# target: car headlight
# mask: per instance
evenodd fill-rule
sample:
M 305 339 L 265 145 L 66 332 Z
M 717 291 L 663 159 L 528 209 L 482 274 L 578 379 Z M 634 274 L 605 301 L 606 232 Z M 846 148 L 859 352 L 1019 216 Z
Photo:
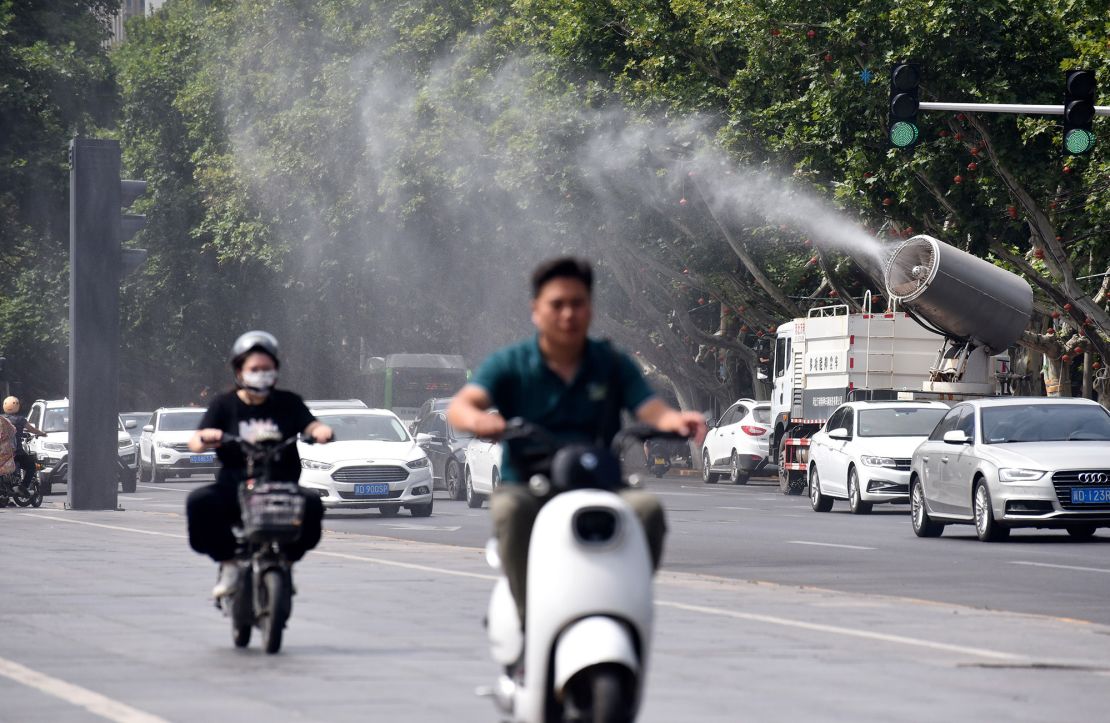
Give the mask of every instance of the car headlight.
M 55 452 L 64 453 L 66 450 L 66 446 L 64 443 L 56 442 L 43 442 L 41 446 L 41 450 L 48 452 Z
M 861 463 L 867 466 L 892 468 L 896 468 L 897 466 L 895 459 L 887 457 L 862 455 L 860 459 Z
M 323 471 L 330 470 L 333 466 L 333 464 L 324 462 L 301 458 L 301 464 L 302 468 L 312 470 L 318 470 Z
M 417 469 L 429 466 L 429 459 L 425 456 L 413 460 L 408 462 L 406 466 L 411 469 Z
M 1045 475 L 1044 471 L 1039 470 L 1016 468 L 999 468 L 999 480 L 1003 482 L 1021 482 L 1034 481 L 1040 479 Z

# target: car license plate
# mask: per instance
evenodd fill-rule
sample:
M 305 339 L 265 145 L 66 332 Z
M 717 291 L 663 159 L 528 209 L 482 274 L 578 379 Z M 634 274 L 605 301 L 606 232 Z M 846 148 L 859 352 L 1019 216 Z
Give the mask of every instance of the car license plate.
M 354 484 L 354 493 L 358 496 L 370 496 L 375 497 L 388 496 L 389 492 L 389 485 L 385 483 L 373 483 L 369 484 Z
M 215 455 L 209 454 L 207 455 L 192 455 L 190 458 L 190 462 L 196 464 L 202 464 L 211 463 L 215 461 Z
M 654 463 L 654 464 L 659 465 L 663 465 L 667 464 L 665 459 L 660 457 L 656 457 Z
M 1073 487 L 1071 490 L 1071 502 L 1074 504 L 1091 504 L 1110 503 L 1110 488 L 1081 488 Z

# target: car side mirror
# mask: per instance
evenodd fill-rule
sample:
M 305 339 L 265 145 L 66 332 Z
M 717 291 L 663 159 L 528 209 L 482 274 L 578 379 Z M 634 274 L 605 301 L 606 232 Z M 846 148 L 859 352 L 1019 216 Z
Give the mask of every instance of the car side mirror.
M 836 440 L 847 440 L 851 438 L 847 428 L 839 427 L 828 432 L 829 438 Z
M 148 424 L 143 426 L 142 431 L 145 432 L 153 433 L 154 429 L 153 425 Z
M 707 429 L 711 429 L 715 428 L 717 424 L 717 420 L 706 417 L 706 423 Z
M 969 439 L 965 432 L 958 430 L 951 430 L 943 434 L 942 438 L 945 443 L 952 444 L 968 444 Z
M 137 424 L 136 420 L 126 420 L 124 424 L 125 429 L 131 429 L 136 428 Z

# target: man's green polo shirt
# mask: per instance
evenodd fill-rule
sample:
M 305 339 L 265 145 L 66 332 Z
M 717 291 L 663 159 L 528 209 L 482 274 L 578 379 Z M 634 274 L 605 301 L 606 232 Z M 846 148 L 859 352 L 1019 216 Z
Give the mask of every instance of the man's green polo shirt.
M 472 377 L 471 382 L 485 390 L 495 406 L 506 419 L 520 417 L 543 428 L 564 443 L 596 443 L 599 438 L 608 446 L 621 426 L 621 408 L 633 413 L 654 395 L 637 365 L 625 354 L 603 341 L 588 339 L 583 360 L 572 382 L 568 384 L 547 366 L 540 352 L 538 336 L 498 350 L 486 359 Z M 508 451 L 502 444 L 501 480 L 507 483 L 521 483 L 520 477 L 510 461 Z M 606 402 L 607 396 L 617 394 L 616 403 Z

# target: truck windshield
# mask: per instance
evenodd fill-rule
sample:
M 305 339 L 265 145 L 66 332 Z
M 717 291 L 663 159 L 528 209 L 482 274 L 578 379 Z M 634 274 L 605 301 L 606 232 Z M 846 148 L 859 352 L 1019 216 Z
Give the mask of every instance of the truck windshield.
M 926 437 L 932 432 L 936 425 L 947 412 L 947 408 L 914 408 L 894 408 L 867 410 L 861 410 L 859 414 L 858 435 L 862 437 Z
M 983 439 L 986 444 L 1070 441 L 1110 441 L 1110 414 L 1100 406 L 1080 404 L 1018 404 L 982 409 Z

